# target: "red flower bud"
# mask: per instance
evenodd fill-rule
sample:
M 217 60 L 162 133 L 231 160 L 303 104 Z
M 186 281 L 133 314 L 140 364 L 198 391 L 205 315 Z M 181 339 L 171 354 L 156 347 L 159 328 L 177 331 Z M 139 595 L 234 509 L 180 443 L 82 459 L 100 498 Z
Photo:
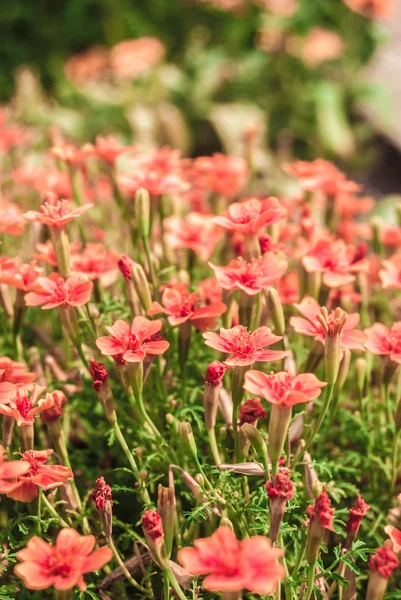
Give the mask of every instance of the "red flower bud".
M 348 521 L 346 527 L 347 532 L 357 533 L 362 519 L 370 508 L 370 507 L 363 499 L 359 493 L 353 507 L 349 511 L 349 516 Z
M 134 263 L 134 261 L 126 255 L 125 256 L 124 254 L 119 257 L 117 265 L 124 278 L 127 280 L 131 280 L 132 278 L 131 268 Z
M 390 578 L 394 569 L 400 564 L 397 557 L 393 550 L 388 546 L 384 546 L 377 549 L 374 555 L 372 555 L 369 561 L 369 568 L 371 572 L 377 572 L 386 579 Z
M 259 398 L 252 398 L 245 401 L 243 405 L 239 408 L 240 426 L 246 423 L 254 423 L 259 417 L 266 418 L 266 412 L 261 403 Z
M 93 389 L 99 392 L 100 387 L 107 381 L 108 375 L 103 363 L 99 363 L 91 356 L 89 369 L 91 376 L 93 380 Z
M 95 503 L 97 510 L 101 510 L 104 509 L 106 502 L 110 502 L 112 505 L 112 495 L 111 488 L 105 481 L 104 477 L 99 477 L 96 481 L 94 490 L 92 492 L 92 498 Z
M 216 360 L 209 365 L 207 369 L 205 378 L 205 382 L 217 387 L 221 385 L 223 377 L 225 373 L 230 367 L 229 367 L 221 362 Z
M 266 489 L 268 496 L 270 500 L 280 497 L 284 498 L 285 500 L 289 500 L 293 497 L 294 493 L 294 483 L 290 480 L 289 475 L 289 470 L 285 468 L 280 468 L 275 478 L 271 481 L 266 481 Z
M 61 390 L 56 390 L 48 394 L 53 397 L 54 402 L 53 406 L 45 410 L 41 414 L 42 421 L 46 423 L 51 423 L 59 419 L 65 412 L 62 408 L 66 403 L 67 401 L 65 394 Z
M 164 536 L 162 518 L 156 510 L 147 510 L 142 517 L 142 527 L 144 531 L 146 537 L 151 539 L 156 545 L 163 543 Z
M 307 511 L 310 518 L 310 525 L 315 520 L 321 528 L 326 529 L 333 530 L 332 520 L 334 513 L 334 509 L 331 508 L 331 502 L 327 494 L 327 490 L 323 490 L 316 500 L 314 505 L 308 506 Z

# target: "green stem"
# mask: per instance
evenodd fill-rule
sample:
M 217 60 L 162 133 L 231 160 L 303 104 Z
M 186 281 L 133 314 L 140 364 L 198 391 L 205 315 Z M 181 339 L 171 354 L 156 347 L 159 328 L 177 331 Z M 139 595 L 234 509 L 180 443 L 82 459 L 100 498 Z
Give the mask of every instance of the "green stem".
M 141 480 L 139 468 L 138 467 L 132 453 L 129 449 L 122 432 L 117 422 L 113 423 L 113 428 L 117 439 L 126 456 L 128 461 L 140 487 L 139 488 L 144 504 L 148 505 L 151 504 L 150 498 L 145 482 Z
M 291 576 L 294 580 L 298 573 L 303 562 L 306 550 L 308 538 L 306 534 L 303 541 L 298 554 L 296 562 L 292 571 L 292 574 Z
M 163 571 L 164 578 L 165 577 L 167 577 L 180 600 L 187 600 L 176 578 L 172 572 L 170 568 L 169 568 Z
M 69 528 L 70 526 L 67 522 L 63 520 L 61 516 L 58 514 L 56 510 L 47 498 L 43 491 L 41 490 L 40 494 L 42 498 L 43 503 L 46 507 L 51 515 L 58 521 L 61 527 L 65 528 Z
M 314 563 L 309 565 L 308 575 L 307 586 L 306 591 L 303 597 L 303 600 L 310 600 L 310 599 L 312 595 L 314 586 L 315 574 L 316 563 Z
M 153 434 L 157 437 L 162 438 L 161 434 L 157 428 L 148 414 L 144 405 L 143 401 L 142 394 L 139 394 L 136 398 L 136 405 L 138 409 L 138 411 L 143 419 L 145 423 L 147 423 Z
M 152 261 L 150 251 L 148 240 L 146 236 L 143 236 L 142 239 L 148 264 L 148 268 L 149 272 L 150 280 L 154 288 L 156 288 L 156 283 L 154 270 Z
M 213 427 L 207 431 L 208 435 L 209 443 L 214 461 L 217 467 L 219 465 L 222 463 L 219 453 L 214 427 Z
M 139 584 L 137 582 L 131 575 L 126 567 L 117 550 L 111 537 L 107 537 L 107 542 L 118 564 L 127 580 L 131 583 L 131 585 L 143 593 L 148 593 L 148 590 L 147 590 Z

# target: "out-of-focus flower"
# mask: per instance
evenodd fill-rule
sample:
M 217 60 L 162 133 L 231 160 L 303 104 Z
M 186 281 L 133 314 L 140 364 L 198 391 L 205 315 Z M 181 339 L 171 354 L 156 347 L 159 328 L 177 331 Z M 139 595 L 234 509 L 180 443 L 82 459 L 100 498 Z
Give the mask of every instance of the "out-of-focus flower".
M 67 200 L 59 200 L 54 195 L 49 193 L 44 197 L 46 198 L 40 207 L 40 212 L 32 210 L 27 212 L 22 215 L 28 220 L 45 224 L 46 225 L 51 228 L 58 229 L 63 229 L 71 221 L 79 217 L 93 206 L 92 204 L 85 204 L 70 210 L 70 202 Z
M 309 31 L 305 38 L 291 38 L 286 41 L 286 48 L 289 53 L 299 57 L 308 67 L 313 68 L 320 66 L 323 62 L 335 60 L 339 59 L 342 55 L 344 50 L 344 43 L 340 36 L 335 31 L 320 27 L 315 27 Z
M 28 372 L 26 364 L 22 362 L 17 362 L 8 357 L 0 356 L 0 382 L 9 382 L 13 384 L 24 384 L 27 388 L 32 384 L 36 377 L 35 373 Z
M 391 328 L 379 323 L 375 323 L 369 328 L 365 329 L 367 340 L 365 344 L 366 349 L 374 354 L 381 355 L 388 355 L 391 361 L 398 363 L 401 363 L 401 321 L 397 321 Z
M 286 351 L 268 350 L 264 349 L 282 339 L 282 337 L 272 334 L 271 329 L 265 326 L 260 327 L 250 333 L 245 326 L 238 325 L 230 329 L 220 328 L 220 334 L 212 332 L 205 332 L 203 335 L 206 344 L 214 349 L 232 355 L 224 362 L 231 366 L 247 366 L 257 362 L 268 362 L 282 359 L 287 355 Z
M 291 271 L 279 279 L 277 283 L 277 290 L 282 304 L 289 305 L 293 304 L 299 300 L 299 276 L 297 271 Z
M 389 537 L 393 545 L 393 550 L 396 554 L 397 553 L 401 552 L 401 531 L 395 527 L 390 525 L 386 525 L 384 529 L 385 532 Z
M 241 258 L 242 257 L 233 260 L 225 267 L 216 266 L 210 263 L 208 264 L 214 271 L 219 284 L 224 290 L 235 290 L 240 289 L 248 295 L 256 295 L 264 289 L 273 285 L 282 277 L 287 267 L 287 261 L 280 259 L 271 252 L 267 252 L 262 257 L 253 259 L 250 263 Z
M 369 568 L 371 572 L 377 572 L 386 579 L 390 578 L 392 574 L 394 569 L 398 567 L 399 562 L 394 552 L 390 547 L 386 545 L 377 549 L 375 553 L 370 557 L 369 562 Z
M 51 394 L 46 394 L 46 398 L 38 401 L 39 397 L 46 387 L 33 384 L 33 390 L 31 394 L 28 391 L 22 384 L 17 384 L 7 398 L 2 395 L 0 407 L 0 414 L 6 415 L 15 419 L 18 426 L 24 426 L 33 424 L 35 416 L 48 409 L 53 406 L 54 400 Z
M 164 45 L 157 37 L 146 36 L 135 39 L 131 39 L 125 40 L 113 46 L 110 52 L 110 63 L 113 76 L 116 80 L 136 79 L 149 71 L 164 58 L 166 50 Z
M 300 304 L 293 304 L 303 317 L 296 317 L 294 316 L 290 318 L 290 324 L 295 330 L 298 333 L 309 336 L 313 336 L 315 340 L 325 343 L 325 330 L 317 318 L 321 312 L 321 308 L 318 302 L 312 297 L 305 296 Z M 359 313 L 349 313 L 340 333 L 341 345 L 342 349 L 357 350 L 364 350 L 365 346 L 366 336 L 364 332 L 355 329 L 361 319 Z M 334 325 L 336 317 L 335 311 L 332 311 L 328 316 L 328 323 Z
M 222 298 L 222 289 L 217 280 L 213 277 L 205 279 L 199 282 L 198 286 L 199 290 L 199 294 L 202 300 L 205 305 L 209 305 L 217 302 L 221 302 Z
M 27 306 L 38 306 L 42 305 L 42 309 L 50 309 L 59 306 L 69 305 L 78 307 L 86 304 L 89 300 L 93 286 L 92 282 L 81 276 L 73 276 L 69 277 L 65 280 L 58 273 L 53 273 L 47 278 L 40 277 L 37 279 L 38 289 L 34 292 L 30 292 L 25 295 L 25 301 Z
M 262 7 L 267 9 L 271 12 L 277 15 L 285 17 L 290 17 L 294 15 L 297 11 L 299 7 L 299 0 L 253 0 L 254 3 Z
M 374 198 L 369 196 L 359 197 L 354 194 L 346 193 L 339 193 L 335 199 L 335 212 L 343 219 L 348 220 L 354 217 L 362 214 L 369 213 L 373 210 L 375 203 Z
M 174 249 L 190 249 L 204 261 L 208 260 L 213 252 L 217 244 L 222 238 L 222 234 L 218 227 L 215 225 L 211 216 L 198 213 L 191 213 L 182 219 L 176 216 L 172 216 L 164 219 L 163 226 L 165 231 L 164 236 L 165 241 L 168 246 Z
M 71 268 L 73 272 L 85 275 L 89 280 L 102 279 L 106 277 L 106 276 L 116 274 L 117 272 L 118 255 L 112 250 L 107 250 L 102 243 L 88 243 L 82 253 L 73 255 L 71 263 Z
M 278 560 L 283 554 L 283 550 L 272 547 L 268 539 L 262 536 L 255 536 L 238 541 L 230 527 L 222 526 L 209 537 L 196 540 L 193 548 L 182 548 L 178 554 L 178 559 L 185 569 L 194 575 L 207 575 L 203 582 L 204 588 L 210 591 L 239 591 L 245 589 L 259 594 L 268 595 L 273 593 L 284 574 L 284 569 Z
M 50 465 L 44 464 L 52 454 L 54 450 L 48 449 L 49 450 L 38 451 L 30 450 L 22 454 L 22 462 L 27 462 L 29 466 L 29 471 L 17 477 L 14 488 L 6 495 L 11 498 L 23 502 L 32 502 L 38 495 L 37 487 L 48 490 L 64 485 L 68 480 L 73 478 L 73 474 L 70 468 L 60 465 Z
M 348 7 L 355 12 L 371 19 L 379 19 L 391 16 L 395 9 L 395 4 L 394 0 L 343 0 Z
M 312 192 L 319 191 L 331 197 L 335 197 L 340 193 L 353 193 L 359 190 L 360 186 L 356 183 L 352 181 L 348 181 L 345 176 L 336 166 L 329 162 L 322 159 L 317 159 L 311 162 L 305 161 L 297 161 L 286 165 L 285 170 L 290 174 L 298 178 L 300 183 L 304 190 Z
M 277 198 L 271 197 L 262 200 L 255 198 L 248 199 L 244 201 L 231 204 L 228 208 L 227 213 L 213 218 L 213 222 L 230 231 L 237 231 L 246 234 L 257 234 L 261 227 L 275 223 L 283 218 L 287 215 L 287 211 L 280 203 Z
M 42 270 L 41 268 L 37 267 L 36 261 L 32 261 L 25 265 L 19 258 L 3 257 L 0 260 L 0 283 L 8 285 L 25 292 L 37 289 L 37 280 Z
M 3 446 L 0 444 L 0 494 L 7 494 L 14 489 L 17 478 L 25 474 L 30 470 L 30 464 L 23 461 L 6 461 L 6 453 Z
M 55 146 L 50 149 L 50 154 L 56 159 L 67 164 L 72 166 L 81 164 L 85 161 L 86 157 L 85 153 L 80 149 L 76 147 L 72 144 L 65 144 L 61 146 Z
M 0 233 L 5 233 L 17 236 L 23 235 L 25 225 L 25 221 L 23 217 L 21 209 L 15 203 L 3 201 L 0 206 Z
M 226 198 L 231 198 L 237 195 L 243 189 L 247 182 L 249 177 L 249 171 L 247 163 L 244 158 L 233 156 L 228 156 L 217 153 L 211 156 L 197 157 L 193 162 L 190 170 L 189 177 L 196 188 L 208 190 L 213 192 Z
M 31 255 L 37 262 L 41 262 L 49 264 L 54 267 L 58 266 L 57 265 L 57 260 L 52 241 L 49 240 L 45 243 L 37 243 L 35 247 L 37 251 Z M 81 250 L 82 244 L 78 239 L 69 244 L 69 252 L 71 259 Z
M 367 264 L 358 251 L 360 249 L 350 244 L 347 245 L 342 239 L 320 239 L 309 251 L 302 259 L 302 263 L 308 273 L 321 273 L 323 283 L 329 287 L 338 287 L 355 280 L 355 273 L 363 271 L 367 272 Z
M 177 283 L 165 288 L 162 295 L 162 305 L 157 302 L 153 302 L 147 314 L 151 316 L 161 313 L 168 315 L 168 320 L 171 326 L 179 325 L 187 321 L 192 322 L 195 327 L 201 331 L 215 327 L 217 317 L 221 316 L 226 310 L 226 305 L 221 302 L 217 302 L 202 306 L 202 302 L 197 292 L 190 292 L 185 284 L 181 283 Z
M 250 393 L 260 396 L 272 404 L 276 404 L 285 407 L 289 407 L 301 403 L 309 402 L 316 399 L 321 394 L 321 388 L 328 384 L 319 380 L 314 374 L 310 373 L 295 375 L 284 372 L 266 374 L 260 371 L 254 370 L 250 370 L 245 373 L 245 378 L 244 389 Z
M 65 411 L 62 407 L 67 403 L 67 399 L 64 393 L 60 390 L 55 390 L 47 395 L 53 396 L 53 405 L 49 408 L 42 411 L 41 416 L 42 421 L 46 423 L 51 423 L 58 420 L 65 412 Z
M 104 137 L 96 135 L 95 144 L 88 143 L 83 146 L 82 151 L 88 156 L 94 156 L 110 164 L 114 164 L 116 160 L 120 155 L 128 152 L 132 152 L 135 148 L 135 146 L 123 146 L 117 138 L 113 136 L 108 136 Z
M 83 591 L 87 588 L 82 576 L 89 572 L 99 570 L 112 559 L 112 552 L 109 547 L 105 546 L 94 550 L 96 539 L 93 535 L 82 536 L 72 528 L 64 528 L 59 533 L 54 546 L 35 536 L 29 539 L 27 546 L 16 555 L 20 563 L 15 566 L 14 571 L 17 576 L 21 578 L 28 589 L 41 590 L 53 586 L 58 590 L 67 590 L 77 586 Z
M 379 273 L 380 278 L 384 289 L 401 289 L 401 254 L 393 254 L 389 259 L 382 262 L 383 268 Z
M 246 423 L 253 423 L 259 418 L 266 418 L 266 412 L 261 403 L 259 398 L 250 398 L 245 401 L 241 406 L 238 411 L 240 419 L 240 426 Z
M 151 321 L 141 316 L 136 316 L 133 320 L 131 326 L 121 320 L 117 320 L 113 325 L 107 328 L 112 337 L 104 336 L 100 337 L 96 340 L 96 344 L 104 356 L 115 356 L 122 355 L 123 360 L 130 362 L 142 362 L 147 354 L 154 355 L 161 355 L 168 349 L 169 343 L 162 338 L 153 340 L 152 337 L 159 333 L 162 327 L 162 322 L 159 320 Z
M 67 79 L 77 84 L 87 83 L 89 81 L 95 81 L 103 78 L 109 73 L 109 53 L 107 49 L 102 47 L 93 47 L 86 51 L 79 54 L 72 55 L 66 62 L 64 66 L 64 72 Z

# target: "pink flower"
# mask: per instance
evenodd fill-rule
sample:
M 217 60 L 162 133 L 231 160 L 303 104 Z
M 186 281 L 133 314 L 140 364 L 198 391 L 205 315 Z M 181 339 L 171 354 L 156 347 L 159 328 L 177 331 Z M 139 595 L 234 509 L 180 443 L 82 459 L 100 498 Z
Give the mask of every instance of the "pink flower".
M 134 39 L 130 39 L 124 40 L 113 46 L 110 52 L 110 65 L 114 77 L 118 80 L 136 79 L 152 69 L 157 64 L 161 61 L 165 54 L 166 50 L 165 46 L 157 37 L 149 36 L 145 36 Z
M 37 487 L 48 490 L 64 485 L 68 480 L 73 478 L 73 474 L 70 468 L 60 465 L 48 465 L 44 464 L 54 451 L 48 448 L 48 450 L 38 451 L 30 450 L 22 454 L 22 463 L 27 463 L 29 470 L 25 473 L 18 476 L 13 488 L 8 492 L 7 496 L 15 500 L 29 503 L 36 499 L 38 495 Z
M 60 390 L 53 390 L 49 395 L 53 397 L 53 405 L 49 408 L 42 411 L 41 418 L 43 422 L 48 423 L 52 423 L 58 420 L 65 412 L 65 411 L 62 407 L 67 403 L 67 399 L 64 393 Z
M 247 366 L 257 362 L 268 362 L 282 359 L 289 354 L 285 351 L 269 350 L 265 350 L 266 347 L 271 345 L 282 339 L 282 337 L 273 335 L 269 327 L 263 326 L 252 332 L 248 332 L 247 328 L 241 325 L 238 325 L 230 329 L 220 328 L 220 334 L 209 332 L 202 333 L 207 345 L 221 352 L 232 354 L 229 358 L 225 360 L 225 363 L 231 366 Z
M 307 191 L 314 192 L 319 191 L 329 196 L 335 196 L 339 193 L 353 193 L 359 190 L 360 186 L 352 181 L 347 181 L 345 175 L 333 164 L 322 159 L 317 159 L 311 162 L 305 161 L 296 161 L 286 166 L 286 171 L 298 178 L 302 187 Z
M 22 461 L 6 461 L 6 453 L 3 446 L 0 444 L 0 494 L 8 494 L 15 486 L 15 481 L 18 477 L 27 473 L 30 468 L 29 464 Z
M 212 156 L 197 157 L 193 162 L 190 171 L 190 178 L 193 183 L 195 188 L 204 189 L 213 192 L 226 198 L 231 198 L 237 195 L 246 184 L 249 176 L 249 172 L 247 162 L 243 158 L 216 153 Z
M 390 547 L 385 545 L 385 546 L 378 548 L 374 554 L 370 557 L 369 562 L 369 570 L 372 572 L 377 572 L 386 579 L 389 579 L 392 575 L 393 571 L 398 567 L 399 563 L 397 556 L 394 552 Z
M 293 304 L 299 300 L 299 276 L 297 271 L 292 271 L 287 273 L 277 281 L 277 290 L 282 304 L 289 305 Z
M 83 591 L 87 588 L 82 576 L 86 573 L 99 570 L 112 559 L 112 551 L 106 546 L 93 550 L 97 539 L 92 535 L 82 536 L 72 528 L 64 528 L 59 533 L 54 546 L 35 536 L 28 541 L 26 548 L 17 553 L 17 557 L 20 562 L 14 569 L 15 574 L 21 578 L 28 589 L 40 590 L 53 586 L 59 590 L 66 590 L 77 586 Z
M 365 344 L 365 348 L 374 354 L 381 355 L 389 355 L 390 360 L 401 364 L 401 321 L 398 322 L 394 323 L 391 329 L 380 323 L 375 323 L 369 328 L 365 329 L 365 333 L 367 336 L 367 340 Z
M 36 377 L 35 373 L 28 372 L 26 364 L 22 362 L 17 362 L 8 357 L 0 356 L 0 382 L 9 382 L 13 384 L 21 383 L 28 387 L 32 384 Z
M 35 247 L 37 252 L 31 255 L 37 262 L 41 262 L 46 263 L 54 267 L 57 267 L 57 260 L 54 249 L 52 241 L 48 240 L 47 242 L 43 243 L 37 243 Z M 79 252 L 82 246 L 82 244 L 78 239 L 69 244 L 69 252 L 71 258 Z
M 40 207 L 40 212 L 32 210 L 27 212 L 22 216 L 31 221 L 42 223 L 51 228 L 58 229 L 63 229 L 71 221 L 76 219 L 91 208 L 94 204 L 85 204 L 70 211 L 70 202 L 67 200 L 59 200 L 53 193 L 48 193 Z
M 89 280 L 99 279 L 103 279 L 117 272 L 118 255 L 111 250 L 107 250 L 102 243 L 88 243 L 82 253 L 74 255 L 71 262 L 71 268 L 73 272 L 85 275 Z
M 86 160 L 86 154 L 72 144 L 65 144 L 61 146 L 55 146 L 50 149 L 50 154 L 56 159 L 69 165 L 79 165 Z
M 226 305 L 221 302 L 215 302 L 204 306 L 197 292 L 190 292 L 184 283 L 177 283 L 165 288 L 162 295 L 162 305 L 156 302 L 153 302 L 147 314 L 151 316 L 161 313 L 168 315 L 168 320 L 171 326 L 179 325 L 187 321 L 191 321 L 196 328 L 201 331 L 215 327 L 217 317 L 221 316 L 226 310 Z
M 239 289 L 243 291 L 248 295 L 255 295 L 264 289 L 273 285 L 282 277 L 287 268 L 287 262 L 278 258 L 271 252 L 267 252 L 262 257 L 253 259 L 252 262 L 247 262 L 241 257 L 233 260 L 225 267 L 216 266 L 210 263 L 208 264 L 214 271 L 219 284 L 224 290 L 234 290 Z
M 384 260 L 382 264 L 384 269 L 379 272 L 379 276 L 381 280 L 383 289 L 396 289 L 401 290 L 401 254 L 393 254 L 388 260 Z
M 117 158 L 124 153 L 131 152 L 136 148 L 133 146 L 122 146 L 118 138 L 111 136 L 101 137 L 103 136 L 96 136 L 95 144 L 85 144 L 81 150 L 88 156 L 94 156 L 110 164 L 114 164 Z
M 76 306 L 76 307 L 85 305 L 89 300 L 93 286 L 93 283 L 81 276 L 71 276 L 65 280 L 58 273 L 53 273 L 47 278 L 39 277 L 37 281 L 39 288 L 37 291 L 29 293 L 25 295 L 25 301 L 27 306 L 42 306 L 45 310 L 65 305 Z
M 224 215 L 221 215 L 213 218 L 213 222 L 228 230 L 240 232 L 246 234 L 257 234 L 261 227 L 272 224 L 282 219 L 287 215 L 287 211 L 279 202 L 277 198 L 269 197 L 263 200 L 255 198 L 251 198 L 241 202 L 231 204 L 228 208 L 228 212 Z
M 204 261 L 208 260 L 213 252 L 217 244 L 222 238 L 221 232 L 215 225 L 211 216 L 193 212 L 188 214 L 184 219 L 174 216 L 169 217 L 163 220 L 163 226 L 165 231 L 164 238 L 167 245 L 174 249 L 184 249 L 191 250 Z
M 309 336 L 313 336 L 315 340 L 325 343 L 325 331 L 316 316 L 320 315 L 321 308 L 317 301 L 309 296 L 305 296 L 300 304 L 294 304 L 303 317 L 290 317 L 290 324 L 295 330 L 298 333 Z M 360 319 L 360 315 L 356 313 L 349 313 L 340 334 L 341 338 L 341 345 L 343 349 L 356 350 L 364 350 L 366 337 L 365 333 L 354 329 L 358 324 Z M 328 316 L 329 325 L 333 324 L 335 320 L 335 311 L 332 311 Z
M 16 236 L 19 236 L 23 234 L 25 225 L 25 221 L 22 215 L 22 211 L 16 204 L 9 202 L 3 202 L 0 208 L 0 234 L 5 233 Z
M 401 531 L 393 526 L 389 525 L 387 525 L 384 529 L 385 532 L 389 537 L 393 545 L 393 550 L 396 554 L 397 553 L 401 552 Z
M 354 272 L 367 271 L 367 263 L 358 256 L 357 249 L 352 245 L 348 245 L 341 239 L 321 239 L 316 243 L 302 259 L 302 263 L 307 272 L 312 273 L 322 273 L 322 282 L 329 287 L 338 287 L 351 282 L 355 280 Z
M 238 541 L 234 533 L 229 527 L 221 526 L 210 537 L 196 540 L 193 548 L 182 548 L 178 554 L 178 559 L 185 569 L 194 575 L 207 575 L 203 582 L 204 588 L 210 591 L 229 592 L 239 591 L 245 589 L 259 594 L 268 595 L 273 593 L 284 574 L 284 569 L 277 560 L 283 555 L 283 550 L 272 547 L 268 539 L 262 536 L 255 536 Z
M 224 376 L 226 372 L 229 368 L 228 366 L 221 362 L 216 360 L 209 364 L 207 368 L 205 378 L 205 382 L 209 384 L 214 387 L 219 387 L 221 384 Z
M 151 321 L 141 316 L 137 316 L 133 319 L 131 327 L 122 320 L 117 320 L 112 326 L 107 328 L 112 337 L 102 336 L 96 340 L 96 344 L 104 356 L 116 356 L 121 355 L 124 360 L 128 362 L 142 362 L 147 354 L 154 355 L 161 355 L 169 348 L 169 343 L 163 339 L 152 340 L 152 337 L 156 335 L 161 329 L 163 323 L 159 320 Z
M 326 383 L 321 381 L 313 374 L 309 373 L 297 375 L 292 375 L 286 372 L 272 373 L 268 375 L 262 372 L 255 370 L 250 370 L 245 373 L 245 378 L 244 389 L 250 393 L 260 396 L 272 404 L 286 407 L 290 407 L 300 403 L 305 403 L 316 399 L 321 394 L 321 388 L 327 385 Z
M 307 510 L 310 520 L 310 528 L 315 521 L 320 528 L 327 529 L 333 531 L 332 521 L 334 513 L 334 511 L 331 507 L 331 502 L 327 494 L 327 490 L 323 490 L 322 492 L 315 501 L 314 505 L 308 505 Z
M 40 273 L 42 272 L 42 269 L 37 267 L 35 260 L 25 265 L 19 258 L 3 257 L 0 260 L 0 283 L 12 286 L 22 291 L 28 291 L 36 289 L 36 283 Z
M 37 400 L 46 387 L 33 384 L 33 390 L 31 396 L 23 385 L 18 384 L 10 394 L 6 397 L 1 397 L 0 410 L 0 414 L 12 417 L 15 419 L 18 426 L 26 426 L 34 423 L 34 416 L 53 406 L 54 400 L 51 394 L 46 394 L 46 399 Z

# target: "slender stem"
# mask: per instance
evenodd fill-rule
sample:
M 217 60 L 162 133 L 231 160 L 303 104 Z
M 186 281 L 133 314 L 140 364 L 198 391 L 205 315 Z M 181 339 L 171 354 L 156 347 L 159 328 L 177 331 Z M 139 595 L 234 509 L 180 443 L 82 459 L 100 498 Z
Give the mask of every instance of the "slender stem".
M 306 534 L 302 543 L 296 562 L 292 571 L 292 574 L 291 576 L 294 580 L 298 573 L 302 564 L 304 558 L 307 545 L 308 538 Z
M 126 456 L 134 474 L 139 484 L 140 493 L 143 500 L 146 505 L 151 503 L 150 497 L 145 483 L 142 479 L 141 481 L 140 473 L 139 469 L 131 451 L 129 449 L 122 432 L 117 422 L 113 423 L 113 428 L 117 439 Z
M 69 528 L 71 526 L 65 521 L 64 521 L 62 517 L 58 514 L 56 510 L 47 498 L 41 489 L 40 493 L 43 503 L 46 507 L 50 513 L 59 523 L 61 527 L 65 528 Z
M 155 275 L 152 261 L 150 251 L 148 240 L 146 236 L 143 236 L 142 239 L 148 264 L 149 274 L 151 282 L 154 287 L 156 287 L 155 284 L 156 283 L 155 279 Z
M 37 532 L 38 536 L 41 536 L 41 530 L 42 510 L 42 501 L 41 503 L 42 497 L 42 493 L 39 493 L 37 503 L 37 513 L 38 517 L 37 528 Z
M 170 583 L 168 577 L 164 577 L 163 582 L 163 600 L 170 600 Z
M 315 571 L 316 563 L 313 563 L 309 565 L 308 575 L 307 586 L 306 591 L 303 597 L 303 600 L 310 600 L 311 597 L 313 592 L 315 576 Z
M 155 425 L 147 412 L 143 402 L 142 394 L 139 394 L 136 398 L 136 404 L 138 408 L 141 415 L 150 428 L 153 434 L 157 437 L 162 438 L 161 434 Z
M 167 569 L 163 571 L 164 577 L 167 577 L 180 600 L 187 600 L 176 578 L 170 568 Z
M 131 584 L 133 586 L 140 591 L 147 594 L 148 590 L 141 586 L 131 575 L 126 567 L 117 550 L 111 537 L 107 537 L 107 542 L 109 546 L 112 551 L 115 558 L 125 577 Z
M 216 465 L 217 466 L 221 464 L 221 459 L 219 453 L 214 427 L 213 427 L 207 430 L 208 435 L 209 443 L 214 461 Z

